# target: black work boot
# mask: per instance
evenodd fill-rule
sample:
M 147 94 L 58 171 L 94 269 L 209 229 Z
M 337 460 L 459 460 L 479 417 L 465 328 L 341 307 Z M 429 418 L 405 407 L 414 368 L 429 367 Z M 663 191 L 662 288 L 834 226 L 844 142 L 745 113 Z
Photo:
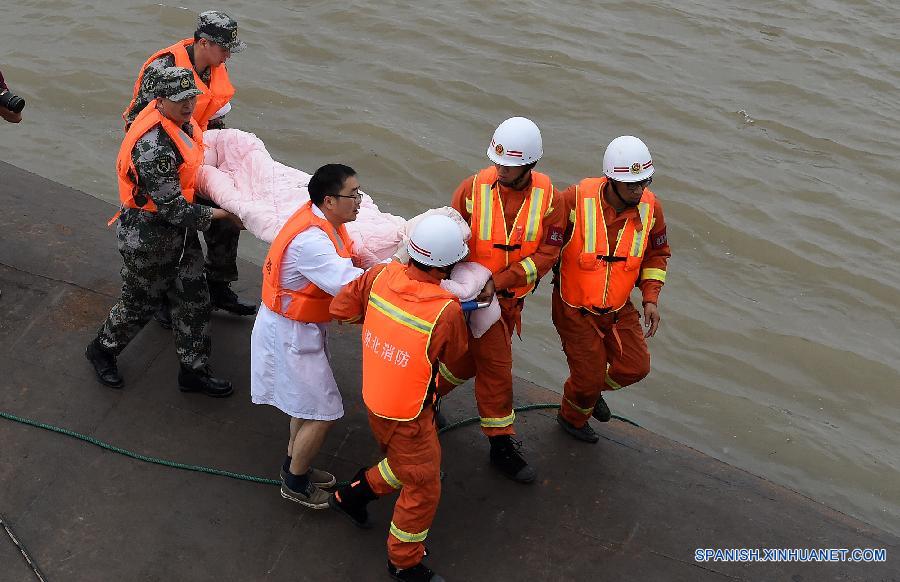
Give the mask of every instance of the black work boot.
M 167 299 L 154 314 L 154 318 L 161 327 L 168 330 L 172 329 L 172 323 L 170 306 Z
M 510 435 L 489 437 L 491 447 L 490 452 L 490 463 L 499 469 L 504 475 L 513 480 L 522 483 L 532 483 L 536 477 L 536 472 L 524 459 L 519 451 L 522 443 L 512 439 Z
M 209 281 L 208 285 L 212 307 L 215 309 L 220 309 L 230 313 L 243 316 L 252 315 L 256 313 L 256 305 L 242 300 L 230 289 L 229 283 L 221 282 Z
M 365 474 L 367 468 L 362 468 L 352 478 L 350 484 L 340 488 L 329 497 L 328 503 L 331 508 L 347 516 L 357 526 L 366 529 L 373 527 L 368 517 L 367 504 L 376 499 L 377 495 L 373 492 L 366 479 Z
M 105 385 L 114 388 L 122 388 L 124 384 L 123 380 L 118 371 L 116 361 L 116 357 L 110 351 L 100 344 L 99 339 L 95 338 L 87 347 L 85 356 L 92 365 L 99 381 Z
M 592 415 L 594 418 L 601 422 L 608 422 L 611 418 L 611 412 L 608 406 L 601 395 L 600 395 L 598 400 L 594 407 Z
M 557 416 L 557 421 L 564 431 L 576 439 L 584 442 L 593 443 L 597 443 L 600 437 L 587 421 L 582 427 L 576 427 L 563 418 L 559 413 Z
M 226 380 L 213 377 L 208 367 L 197 369 L 191 368 L 181 365 L 178 377 L 179 388 L 183 392 L 200 392 L 212 397 L 226 397 L 232 394 L 233 390 L 232 383 Z
M 389 560 L 387 564 L 388 573 L 396 580 L 404 582 L 446 582 L 444 578 L 435 573 L 421 562 L 413 567 L 402 569 L 397 568 Z

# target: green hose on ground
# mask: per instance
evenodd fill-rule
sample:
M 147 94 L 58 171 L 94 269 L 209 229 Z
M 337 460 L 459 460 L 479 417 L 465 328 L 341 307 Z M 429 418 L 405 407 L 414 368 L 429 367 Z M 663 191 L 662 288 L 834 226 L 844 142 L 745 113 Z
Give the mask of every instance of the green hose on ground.
M 181 463 L 148 456 L 133 452 L 68 429 L 17 416 L 0 410 L 0 417 L 17 422 L 75 438 L 128 457 L 146 462 L 174 468 L 228 477 L 235 479 L 270 485 L 282 485 L 280 480 L 272 479 L 191 464 Z M 460 427 L 480 422 L 480 417 L 471 417 L 448 425 L 440 429 L 437 433 L 442 434 Z M 558 409 L 560 404 L 546 403 L 517 406 L 513 411 L 520 412 L 532 410 L 551 409 Z M 614 415 L 612 417 L 637 427 L 638 424 L 622 416 Z
M 196 465 L 175 462 L 144 455 L 127 450 L 65 428 L 55 426 L 22 417 L 6 412 L 0 411 L 0 417 L 17 422 L 75 438 L 95 445 L 107 450 L 139 460 L 169 467 L 228 477 L 240 480 L 272 485 L 281 485 L 281 481 Z M 0 515 L 0 524 L 5 530 L 9 537 L 16 546 L 38 579 L 43 582 L 45 579 L 34 561 L 3 518 Z M 441 434 L 466 425 L 474 424 L 480 421 L 480 417 L 471 417 L 448 425 L 440 429 L 437 433 Z M 517 412 L 546 409 L 559 409 L 559 404 L 543 403 L 521 406 L 513 409 Z M 624 417 L 613 415 L 612 417 L 638 427 L 638 424 Z M 335 487 L 345 486 L 349 482 L 338 482 Z

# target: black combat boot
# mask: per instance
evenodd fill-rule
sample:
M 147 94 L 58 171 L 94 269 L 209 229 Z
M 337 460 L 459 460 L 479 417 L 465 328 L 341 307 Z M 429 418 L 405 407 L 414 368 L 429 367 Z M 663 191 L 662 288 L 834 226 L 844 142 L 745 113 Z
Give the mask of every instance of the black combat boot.
M 387 566 L 389 574 L 396 580 L 403 582 L 446 582 L 444 578 L 435 573 L 421 562 L 413 567 L 402 569 L 398 568 L 388 561 Z
M 85 355 L 94 368 L 97 377 L 100 382 L 105 385 L 114 388 L 122 388 L 124 384 L 123 380 L 118 371 L 116 361 L 116 356 L 114 355 L 100 343 L 98 338 L 95 338 L 87 347 Z
M 600 395 L 598 400 L 594 407 L 592 415 L 594 418 L 601 422 L 608 422 L 611 418 L 611 412 L 608 406 L 601 395 Z
M 536 477 L 536 472 L 524 459 L 519 451 L 522 443 L 512 439 L 510 435 L 489 437 L 491 447 L 490 452 L 490 463 L 499 469 L 504 475 L 513 480 L 522 483 L 532 483 Z
M 576 439 L 585 442 L 592 443 L 597 443 L 599 440 L 599 434 L 597 434 L 587 421 L 582 427 L 576 427 L 563 418 L 561 414 L 558 414 L 557 421 L 564 431 Z
M 181 365 L 178 377 L 179 388 L 183 392 L 200 392 L 212 397 L 226 397 L 232 394 L 233 390 L 232 384 L 226 380 L 213 377 L 208 367 L 197 369 L 191 368 Z
M 367 481 L 365 475 L 367 468 L 361 468 L 354 476 L 349 484 L 340 488 L 329 497 L 328 503 L 331 508 L 345 515 L 352 520 L 356 526 L 366 529 L 373 527 L 368 517 L 367 504 L 378 497 L 372 490 Z
M 230 288 L 229 283 L 221 282 L 209 281 L 208 285 L 212 307 L 215 309 L 220 309 L 236 315 L 244 316 L 256 314 L 256 305 L 242 300 Z

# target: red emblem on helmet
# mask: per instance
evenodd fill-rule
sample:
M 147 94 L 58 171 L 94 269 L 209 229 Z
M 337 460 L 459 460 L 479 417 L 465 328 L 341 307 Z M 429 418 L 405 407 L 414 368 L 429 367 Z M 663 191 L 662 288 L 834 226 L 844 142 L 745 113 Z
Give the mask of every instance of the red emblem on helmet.
M 503 148 L 502 144 L 496 144 L 495 148 L 495 152 L 499 155 L 503 155 L 504 151 L 504 146 Z
M 639 174 L 641 173 L 643 168 L 641 164 L 637 162 L 636 162 L 631 165 L 630 170 L 632 174 Z

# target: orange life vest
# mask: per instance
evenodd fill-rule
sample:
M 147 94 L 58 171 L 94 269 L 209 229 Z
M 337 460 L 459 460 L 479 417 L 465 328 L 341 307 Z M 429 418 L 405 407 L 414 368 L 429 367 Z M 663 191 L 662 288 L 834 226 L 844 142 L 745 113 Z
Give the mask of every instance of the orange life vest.
M 207 128 L 209 121 L 216 112 L 229 102 L 235 93 L 235 89 L 230 82 L 226 67 L 222 65 L 210 67 L 210 84 L 207 86 L 196 72 L 188 54 L 186 48 L 195 42 L 193 38 L 189 38 L 180 41 L 153 54 L 143 65 L 134 86 L 132 101 L 123 113 L 123 119 L 127 119 L 127 114 L 135 104 L 140 90 L 140 85 L 147 66 L 153 61 L 166 54 L 172 54 L 175 59 L 175 66 L 186 68 L 194 73 L 195 83 L 202 94 L 197 96 L 193 116 L 204 132 Z
M 134 200 L 138 190 L 138 175 L 132 159 L 132 153 L 136 143 L 141 137 L 159 124 L 175 145 L 184 161 L 178 168 L 178 174 L 183 197 L 190 203 L 194 203 L 195 193 L 195 183 L 198 169 L 203 161 L 203 151 L 202 132 L 194 120 L 190 121 L 194 136 L 189 136 L 186 132 L 159 112 L 156 107 L 157 101 L 153 99 L 136 118 L 127 132 L 119 151 L 116 164 L 118 179 L 119 198 L 123 208 L 137 208 L 151 212 L 157 212 L 157 207 L 153 200 L 148 198 L 144 204 L 140 205 Z
M 637 208 L 639 219 L 628 219 L 618 235 L 616 246 L 611 252 L 603 208 L 607 204 L 603 199 L 603 188 L 608 180 L 604 178 L 588 178 L 580 182 L 576 189 L 574 214 L 575 221 L 571 236 L 561 252 L 559 279 L 560 293 L 564 302 L 573 307 L 587 309 L 595 313 L 605 313 L 619 310 L 628 302 L 631 292 L 638 280 L 654 213 L 655 195 L 646 187 Z
M 496 168 L 492 166 L 480 171 L 473 180 L 470 211 L 472 235 L 468 243 L 470 252 L 468 260 L 477 262 L 495 273 L 516 262 L 520 263 L 525 271 L 527 279 L 526 286 L 511 289 L 517 298 L 521 298 L 534 288 L 537 280 L 537 268 L 530 256 L 538 250 L 541 241 L 543 217 L 547 214 L 553 198 L 553 186 L 548 175 L 532 171 L 532 188 L 519 209 L 511 233 L 507 232 L 503 206 L 499 192 L 498 174 Z
M 296 236 L 310 228 L 318 228 L 326 233 L 341 257 L 350 258 L 352 254 L 352 241 L 344 225 L 336 229 L 328 220 L 319 217 L 312 211 L 312 202 L 309 201 L 292 215 L 283 226 L 274 240 L 268 252 L 263 268 L 262 301 L 270 310 L 292 320 L 310 323 L 323 323 L 332 320 L 329 309 L 333 296 L 322 290 L 312 283 L 297 291 L 284 288 L 281 283 L 281 269 L 284 252 Z M 282 309 L 282 299 L 285 295 L 291 299 L 286 309 Z
M 376 276 L 371 288 L 362 330 L 363 344 L 363 398 L 366 405 L 375 415 L 392 420 L 408 421 L 417 417 L 428 401 L 433 380 L 435 376 L 434 363 L 429 360 L 427 351 L 435 324 L 447 306 L 458 299 L 438 285 L 411 279 L 406 272 L 408 267 L 392 261 Z

